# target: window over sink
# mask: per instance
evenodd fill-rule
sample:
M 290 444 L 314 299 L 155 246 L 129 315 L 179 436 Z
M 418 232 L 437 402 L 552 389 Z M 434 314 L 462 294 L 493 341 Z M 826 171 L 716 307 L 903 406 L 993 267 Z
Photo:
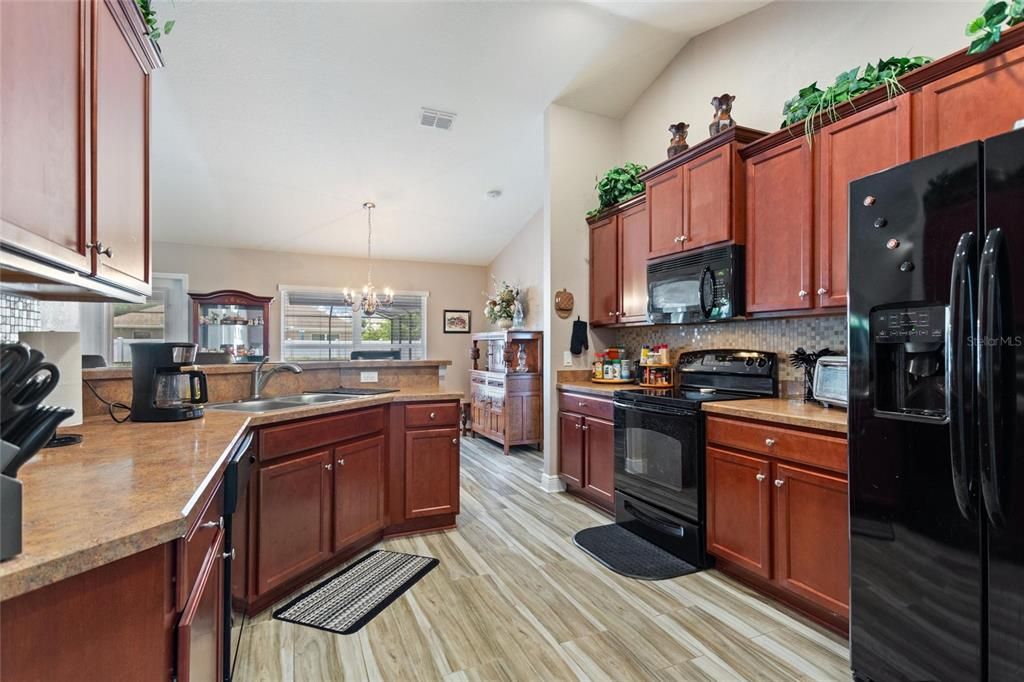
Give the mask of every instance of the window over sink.
M 425 359 L 427 354 L 426 343 L 427 292 L 396 292 L 393 306 L 369 316 L 345 304 L 342 289 L 279 285 L 281 320 L 281 357 L 286 361 L 349 360 L 354 351 L 393 351 L 403 360 Z

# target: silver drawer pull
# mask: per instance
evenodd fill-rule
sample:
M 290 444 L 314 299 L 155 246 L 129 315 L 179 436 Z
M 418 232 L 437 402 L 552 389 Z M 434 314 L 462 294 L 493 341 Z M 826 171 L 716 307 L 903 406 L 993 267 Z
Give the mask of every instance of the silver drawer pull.
M 431 412 L 429 415 L 429 419 L 433 421 L 436 417 L 436 413 L 435 412 Z
M 234 560 L 236 557 L 236 552 L 235 548 L 232 548 L 230 552 L 226 552 L 222 554 L 222 558 L 225 559 L 229 559 Z
M 766 475 L 762 473 L 758 473 L 756 476 L 756 480 L 760 482 L 764 481 L 766 479 Z
M 324 465 L 324 468 L 329 471 L 333 469 L 333 465 L 331 463 L 327 463 L 329 464 Z
M 583 408 L 587 406 L 587 403 L 583 402 L 578 402 L 578 407 Z
M 345 462 L 344 458 L 337 460 L 337 464 L 340 466 L 344 466 Z
M 775 486 L 780 488 L 784 485 L 784 480 L 780 479 L 776 479 L 774 482 Z
M 223 529 L 224 525 L 223 517 L 219 517 L 218 520 L 205 522 L 200 525 L 200 528 L 219 528 Z
M 776 444 L 776 440 L 772 438 L 766 438 L 765 441 L 765 445 L 770 448 L 770 447 L 774 447 Z
M 452 438 L 452 444 L 456 444 L 458 443 L 458 439 L 456 438 Z

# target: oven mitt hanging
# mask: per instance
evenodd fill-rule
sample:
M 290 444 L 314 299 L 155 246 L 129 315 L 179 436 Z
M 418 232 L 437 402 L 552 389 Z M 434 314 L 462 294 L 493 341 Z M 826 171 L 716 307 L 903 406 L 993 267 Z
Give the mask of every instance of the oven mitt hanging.
M 584 349 L 589 349 L 587 334 L 588 326 L 586 322 L 578 318 L 573 324 L 570 345 L 570 352 L 574 355 L 580 355 Z

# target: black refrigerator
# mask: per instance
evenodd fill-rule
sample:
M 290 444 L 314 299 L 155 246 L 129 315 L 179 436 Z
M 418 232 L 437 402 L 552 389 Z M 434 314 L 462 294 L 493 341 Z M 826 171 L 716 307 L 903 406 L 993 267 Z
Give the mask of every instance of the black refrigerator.
M 932 155 L 853 182 L 850 186 L 849 261 L 849 446 L 851 601 L 850 642 L 853 677 L 863 680 L 1024 680 L 1024 233 L 1024 129 Z

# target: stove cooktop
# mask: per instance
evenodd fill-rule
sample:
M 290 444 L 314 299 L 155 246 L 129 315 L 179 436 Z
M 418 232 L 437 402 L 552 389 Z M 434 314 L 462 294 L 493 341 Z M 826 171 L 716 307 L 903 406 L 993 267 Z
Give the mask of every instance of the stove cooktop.
M 687 389 L 680 387 L 661 389 L 646 389 L 615 392 L 614 399 L 626 402 L 637 402 L 671 404 L 690 409 L 700 409 L 701 404 L 707 402 L 756 398 L 765 396 L 715 390 L 711 392 L 702 392 L 696 389 Z

